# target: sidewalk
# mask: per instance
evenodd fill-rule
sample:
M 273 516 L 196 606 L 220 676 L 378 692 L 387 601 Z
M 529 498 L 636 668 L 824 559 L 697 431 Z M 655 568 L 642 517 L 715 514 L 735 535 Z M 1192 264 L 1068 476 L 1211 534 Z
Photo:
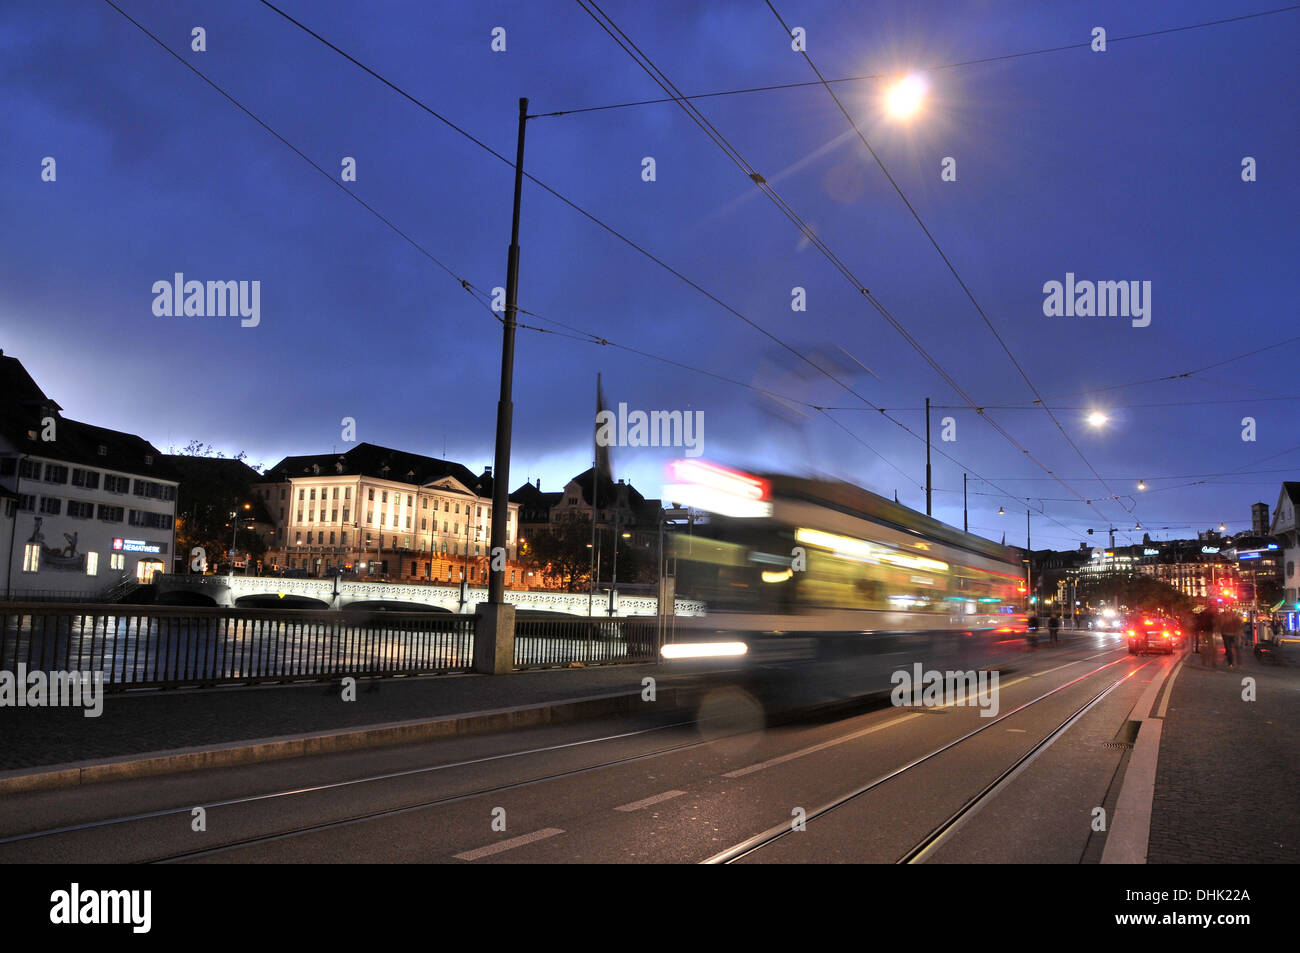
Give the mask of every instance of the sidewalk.
M 1161 737 L 1147 863 L 1300 863 L 1300 647 L 1288 646 L 1285 666 L 1257 662 L 1247 645 L 1239 670 L 1226 670 L 1220 644 L 1216 669 L 1204 668 L 1199 656 L 1187 654 L 1172 689 Z M 1255 679 L 1255 701 L 1243 700 L 1245 678 Z
M 646 664 L 519 672 L 503 675 L 450 675 L 357 681 L 355 702 L 343 702 L 339 685 L 322 683 L 105 694 L 101 716 L 87 719 L 80 708 L 0 708 L 0 771 L 8 775 L 70 764 L 257 741 L 317 733 L 336 733 L 370 726 L 452 719 L 454 723 L 438 725 L 435 734 L 469 733 L 639 709 L 643 677 L 656 677 L 659 709 L 671 706 L 675 696 L 660 665 Z

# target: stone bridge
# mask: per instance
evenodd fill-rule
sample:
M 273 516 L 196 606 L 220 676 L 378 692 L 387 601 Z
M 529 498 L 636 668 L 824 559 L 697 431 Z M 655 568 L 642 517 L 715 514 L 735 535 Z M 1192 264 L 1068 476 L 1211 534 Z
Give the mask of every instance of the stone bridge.
M 459 586 L 436 586 L 326 579 L 186 574 L 155 574 L 154 579 L 160 604 L 197 603 L 221 606 L 342 609 L 350 606 L 415 611 L 428 610 L 473 614 L 478 603 L 488 601 L 488 589 L 468 586 L 463 605 Z M 583 616 L 589 615 L 589 598 L 587 594 L 532 590 L 506 590 L 505 599 L 519 610 L 557 612 Z M 654 616 L 657 611 L 657 599 L 647 596 L 616 595 L 616 616 Z M 704 603 L 677 598 L 674 612 L 680 616 L 704 615 Z M 608 593 L 597 595 L 592 605 L 596 616 L 608 617 Z

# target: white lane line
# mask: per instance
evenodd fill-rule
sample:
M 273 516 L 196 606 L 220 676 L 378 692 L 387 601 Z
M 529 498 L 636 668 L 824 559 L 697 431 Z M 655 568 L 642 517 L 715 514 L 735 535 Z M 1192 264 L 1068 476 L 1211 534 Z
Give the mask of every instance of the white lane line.
M 673 790 L 620 806 L 615 808 L 616 811 L 627 812 L 632 812 L 685 794 L 686 792 L 679 790 Z
M 893 726 L 914 718 L 925 717 L 920 713 L 911 713 L 865 729 L 780 756 L 763 762 L 754 764 L 723 774 L 723 778 L 736 778 L 774 766 L 851 741 L 864 736 Z
M 1166 717 L 1167 710 L 1172 693 L 1175 680 L 1180 672 L 1185 660 L 1185 655 L 1178 663 L 1171 674 L 1166 688 L 1156 717 L 1163 719 Z
M 563 829 L 547 828 L 465 852 L 453 855 L 456 859 L 471 861 L 506 851 L 563 833 Z

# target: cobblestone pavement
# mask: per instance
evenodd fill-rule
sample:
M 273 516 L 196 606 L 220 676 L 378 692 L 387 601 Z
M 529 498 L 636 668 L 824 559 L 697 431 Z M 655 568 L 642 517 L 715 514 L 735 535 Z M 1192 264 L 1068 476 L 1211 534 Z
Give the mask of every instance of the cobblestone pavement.
M 1188 654 L 1173 688 L 1161 739 L 1148 854 L 1148 863 L 1300 863 L 1300 661 L 1293 645 L 1287 665 L 1273 665 L 1256 661 L 1247 645 L 1239 670 L 1226 670 L 1220 647 L 1217 668 L 1207 668 L 1199 656 Z M 1255 701 L 1243 701 L 1244 679 L 1255 679 Z
M 0 708 L 0 771 L 49 765 L 399 721 L 453 715 L 611 693 L 639 691 L 646 674 L 662 679 L 665 673 L 659 666 L 651 664 L 594 667 L 578 670 L 524 671 L 501 676 L 451 675 L 404 679 L 359 680 L 355 702 L 342 702 L 338 686 L 324 683 L 106 694 L 101 716 L 87 719 L 80 708 Z

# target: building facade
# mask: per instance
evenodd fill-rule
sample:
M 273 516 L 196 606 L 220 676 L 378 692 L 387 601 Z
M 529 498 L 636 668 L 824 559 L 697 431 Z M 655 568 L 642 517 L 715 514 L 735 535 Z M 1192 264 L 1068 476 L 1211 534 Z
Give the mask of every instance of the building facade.
M 343 454 L 288 457 L 266 471 L 263 482 L 253 486 L 273 524 L 268 532 L 266 561 L 274 569 L 304 570 L 314 576 L 340 571 L 362 578 L 382 578 L 408 582 L 484 582 L 488 578 L 492 515 L 492 477 L 489 469 L 477 476 L 460 464 L 362 443 Z M 518 503 L 510 503 L 506 539 L 506 586 L 528 586 L 528 576 L 518 562 Z
M 174 553 L 177 480 L 156 448 L 140 437 L 64 418 L 58 404 L 46 396 L 16 359 L 0 354 L 0 486 L 14 495 L 14 513 L 6 534 L 6 598 L 98 598 L 123 582 L 148 583 L 156 572 L 166 571 Z

